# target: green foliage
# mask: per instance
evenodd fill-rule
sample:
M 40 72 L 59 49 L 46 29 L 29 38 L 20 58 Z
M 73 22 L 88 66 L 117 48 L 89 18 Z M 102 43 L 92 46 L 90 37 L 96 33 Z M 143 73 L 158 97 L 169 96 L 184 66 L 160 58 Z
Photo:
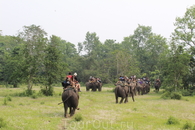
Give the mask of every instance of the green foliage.
M 178 93 L 176 92 L 172 92 L 170 97 L 171 99 L 175 99 L 179 100 L 183 97 Z
M 182 90 L 182 96 L 193 96 L 193 91 L 187 90 Z
M 26 97 L 31 96 L 37 92 L 35 90 L 31 90 L 27 89 L 25 90 L 24 91 L 19 93 L 18 96 L 23 97 L 25 97 L 28 96 Z
M 4 100 L 3 105 L 7 105 L 7 98 L 5 96 Z
M 179 124 L 178 118 L 177 120 L 175 117 L 170 116 L 167 121 L 166 124 L 171 125 Z
M 100 77 L 103 83 L 115 83 L 120 75 L 128 75 L 126 76 L 135 75 L 138 77 L 145 75 L 152 81 L 159 77 L 164 85 L 161 86 L 171 92 L 178 91 L 185 89 L 182 93 L 183 96 L 192 95 L 194 94 L 194 89 L 189 91 L 189 86 L 195 83 L 194 79 L 195 77 L 194 66 L 195 62 L 194 35 L 195 31 L 194 30 L 195 22 L 194 24 L 195 5 L 187 9 L 183 17 L 177 17 L 176 19 L 174 32 L 172 34 L 170 43 L 162 36 L 153 32 L 150 26 L 139 25 L 132 34 L 125 38 L 121 43 L 117 43 L 114 39 L 107 39 L 103 44 L 99 39 L 98 35 L 94 32 L 93 33 L 87 32 L 84 41 L 78 44 L 78 53 L 75 45 L 60 38 L 60 37 L 53 35 L 49 38 L 46 37 L 47 33 L 39 26 L 34 25 L 24 26 L 22 31 L 16 37 L 10 36 L 4 36 L 0 35 L 0 80 L 17 88 L 20 83 L 24 83 L 28 84 L 27 89 L 30 91 L 35 83 L 39 83 L 45 86 L 51 86 L 62 81 L 65 75 L 69 72 L 77 72 L 79 80 L 84 83 L 88 81 L 89 76 Z M 40 91 L 45 95 L 53 95 L 52 89 L 48 88 Z M 26 92 L 22 95 L 32 95 L 32 92 Z M 173 98 L 178 98 L 180 97 L 173 94 Z M 166 88 L 166 86 L 175 86 L 172 88 Z
M 49 86 L 51 87 L 47 87 L 41 88 L 40 92 L 44 95 L 49 96 L 53 96 L 54 92 L 53 87 Z
M 192 130 L 193 127 L 191 123 L 187 122 L 183 125 L 182 130 Z
M 34 99 L 38 98 L 38 95 L 34 93 L 30 96 Z
M 75 114 L 74 119 L 76 121 L 82 121 L 83 119 L 82 115 L 80 114 Z
M 175 99 L 180 100 L 182 97 L 179 93 L 175 92 L 171 92 L 167 91 L 163 93 L 161 97 L 161 98 L 166 99 Z
M 6 97 L 8 101 L 12 101 L 12 100 L 11 96 L 6 96 Z
M 2 128 L 6 126 L 6 123 L 3 118 L 0 117 L 0 128 Z

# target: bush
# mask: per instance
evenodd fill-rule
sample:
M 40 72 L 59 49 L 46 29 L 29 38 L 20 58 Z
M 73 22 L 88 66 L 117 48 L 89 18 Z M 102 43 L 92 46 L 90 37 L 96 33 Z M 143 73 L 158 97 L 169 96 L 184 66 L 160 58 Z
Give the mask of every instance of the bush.
M 179 100 L 183 97 L 178 93 L 176 92 L 172 92 L 170 96 L 171 96 L 171 99 L 175 99 Z
M 10 101 L 12 101 L 12 98 L 9 96 L 7 96 L 7 100 Z
M 192 127 L 193 127 L 191 123 L 187 122 L 183 125 L 183 129 L 182 127 L 183 130 L 192 129 Z
M 46 88 L 41 88 L 40 92 L 44 95 L 47 96 L 53 96 L 54 92 L 53 87 L 50 87 Z
M 37 94 L 34 93 L 31 97 L 34 99 L 38 98 Z
M 175 99 L 180 100 L 182 97 L 179 93 L 175 92 L 171 92 L 167 91 L 163 94 L 162 94 L 161 98 L 166 99 Z
M 3 105 L 7 105 L 7 98 L 5 96 Z
M 168 92 L 164 92 L 161 97 L 161 98 L 166 99 L 170 99 L 171 92 L 167 91 Z
M 168 119 L 166 124 L 170 125 L 175 124 L 179 124 L 179 121 L 175 118 L 171 116 L 170 115 L 169 119 Z
M 81 114 L 76 114 L 74 118 L 75 121 L 79 121 L 83 120 L 83 118 Z
M 29 89 L 25 90 L 25 91 L 18 94 L 18 96 L 22 97 L 29 96 L 33 95 L 35 92 L 35 90 L 27 90 Z
M 193 91 L 189 90 L 183 90 L 182 92 L 182 96 L 193 96 Z
M 3 118 L 0 118 L 0 128 L 7 126 L 6 125 L 5 120 L 4 122 Z

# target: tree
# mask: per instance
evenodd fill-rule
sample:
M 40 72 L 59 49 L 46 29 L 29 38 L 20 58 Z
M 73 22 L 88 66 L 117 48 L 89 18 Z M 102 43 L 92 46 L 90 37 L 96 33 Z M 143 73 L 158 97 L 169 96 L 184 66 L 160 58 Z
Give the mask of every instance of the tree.
M 186 9 L 186 11 L 183 17 L 178 17 L 176 18 L 176 22 L 174 23 L 175 29 L 171 36 L 171 38 L 172 42 L 173 42 L 179 46 L 182 46 L 183 49 L 185 49 L 186 53 L 187 51 L 190 56 L 191 54 L 190 65 L 189 63 L 190 68 L 189 70 L 189 74 L 184 77 L 189 77 L 188 79 L 184 78 L 187 85 L 191 85 L 195 84 L 194 78 L 191 77 L 195 77 L 195 5 L 192 6 Z
M 24 66 L 25 70 L 24 72 L 24 76 L 26 80 L 28 85 L 27 88 L 28 91 L 31 92 L 33 84 L 37 80 L 35 75 L 41 71 L 42 71 L 44 54 L 44 50 L 46 46 L 47 40 L 46 36 L 47 34 L 40 26 L 32 25 L 30 26 L 24 26 L 22 32 L 19 32 L 18 37 L 22 39 L 23 41 L 23 46 L 24 62 L 25 62 Z
M 13 85 L 14 88 L 18 87 L 18 84 L 21 83 L 22 83 L 23 75 L 23 66 L 24 64 L 23 57 L 22 57 L 20 48 L 16 47 L 15 47 L 13 51 L 12 50 L 11 54 L 7 54 L 6 57 L 6 61 L 4 67 L 4 81 L 8 83 Z
M 125 37 L 123 41 L 122 42 L 122 48 L 134 57 L 132 58 L 137 60 L 135 61 L 138 61 L 137 65 L 138 65 L 141 71 L 141 73 L 145 74 L 148 76 L 150 76 L 151 72 L 153 72 L 157 70 L 159 71 L 160 69 L 160 65 L 159 63 L 161 54 L 163 54 L 168 48 L 168 46 L 166 42 L 166 39 L 160 35 L 158 35 L 154 33 L 152 33 L 152 28 L 148 26 L 144 26 L 138 25 L 138 26 L 134 32 L 134 34 L 129 36 L 130 37 Z
M 44 49 L 45 56 L 43 64 L 44 65 L 44 69 L 42 73 L 40 79 L 43 81 L 40 81 L 44 84 L 45 88 L 46 89 L 42 89 L 43 94 L 45 94 L 47 96 L 52 96 L 53 94 L 53 84 L 58 82 L 62 75 L 64 71 L 63 72 L 63 67 L 61 59 L 62 59 L 61 56 L 62 56 L 60 51 L 58 50 L 59 44 L 61 41 L 62 40 L 58 37 L 53 35 L 50 37 L 50 41 L 47 46 L 45 50 Z
M 182 79 L 189 73 L 189 69 L 190 55 L 184 51 L 183 47 L 181 46 L 177 46 L 176 44 L 172 43 L 171 44 L 171 49 L 167 60 L 164 62 L 163 67 L 163 75 L 165 76 L 164 83 L 166 86 L 170 86 L 174 88 L 175 92 L 177 90 L 181 90 L 183 88 L 182 83 Z

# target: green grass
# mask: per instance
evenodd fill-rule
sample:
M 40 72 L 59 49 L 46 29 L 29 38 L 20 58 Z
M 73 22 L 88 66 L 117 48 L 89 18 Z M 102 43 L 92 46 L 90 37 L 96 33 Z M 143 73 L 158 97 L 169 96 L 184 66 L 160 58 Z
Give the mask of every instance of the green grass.
M 129 96 L 129 102 L 125 104 L 115 104 L 115 98 L 112 87 L 104 87 L 103 85 L 102 92 L 86 92 L 85 87 L 81 87 L 82 92 L 80 92 L 79 106 L 80 110 L 77 110 L 73 117 L 65 118 L 62 116 L 64 115 L 63 104 L 59 105 L 58 104 L 61 100 L 62 87 L 55 87 L 54 89 L 55 93 L 54 96 L 44 97 L 46 96 L 36 96 L 36 98 L 30 97 L 25 97 L 13 96 L 19 93 L 24 91 L 24 87 L 18 88 L 0 88 L 0 117 L 3 121 L 4 125 L 1 130 L 62 130 L 66 129 L 69 130 L 135 130 L 176 130 L 181 129 L 185 126 L 187 121 L 193 129 L 195 122 L 195 97 L 186 97 L 181 100 L 167 100 L 161 99 L 162 91 L 156 93 L 151 90 L 150 94 L 139 96 L 135 96 L 135 103 Z M 175 119 L 180 123 L 172 124 L 167 124 L 168 121 L 170 121 L 170 117 Z M 40 87 L 36 86 L 35 85 L 34 89 L 38 93 Z M 4 103 L 4 98 L 11 99 L 6 101 L 6 106 Z

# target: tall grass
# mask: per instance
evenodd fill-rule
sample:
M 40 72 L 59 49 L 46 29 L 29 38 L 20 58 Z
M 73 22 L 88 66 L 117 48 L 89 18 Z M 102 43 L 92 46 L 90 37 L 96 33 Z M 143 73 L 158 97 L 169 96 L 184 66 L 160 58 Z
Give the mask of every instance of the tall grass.
M 85 87 L 81 87 L 82 92 L 80 92 L 79 106 L 80 110 L 77 110 L 73 117 L 65 118 L 63 117 L 64 113 L 63 104 L 59 105 L 58 104 L 61 100 L 62 87 L 55 87 L 54 90 L 55 91 L 54 96 L 45 97 L 37 94 L 41 88 L 38 86 L 34 87 L 35 92 L 35 96 L 31 97 L 21 97 L 17 94 L 24 91 L 24 87 L 18 88 L 0 88 L 0 116 L 3 121 L 3 126 L 1 130 L 46 130 L 60 130 L 64 129 L 71 130 L 128 130 L 175 130 L 186 128 L 193 128 L 195 120 L 195 97 L 185 97 L 189 100 L 175 100 L 167 99 L 165 100 L 161 98 L 162 92 L 156 93 L 151 90 L 150 94 L 139 96 L 135 96 L 135 103 L 129 96 L 129 102 L 125 104 L 116 104 L 114 94 L 112 91 L 114 86 L 106 87 L 103 86 L 102 92 L 86 92 Z M 179 122 L 172 125 L 167 124 L 168 121 L 171 122 L 173 117 Z M 7 101 L 7 105 L 3 105 L 5 97 Z M 12 100 L 8 100 L 9 96 Z

